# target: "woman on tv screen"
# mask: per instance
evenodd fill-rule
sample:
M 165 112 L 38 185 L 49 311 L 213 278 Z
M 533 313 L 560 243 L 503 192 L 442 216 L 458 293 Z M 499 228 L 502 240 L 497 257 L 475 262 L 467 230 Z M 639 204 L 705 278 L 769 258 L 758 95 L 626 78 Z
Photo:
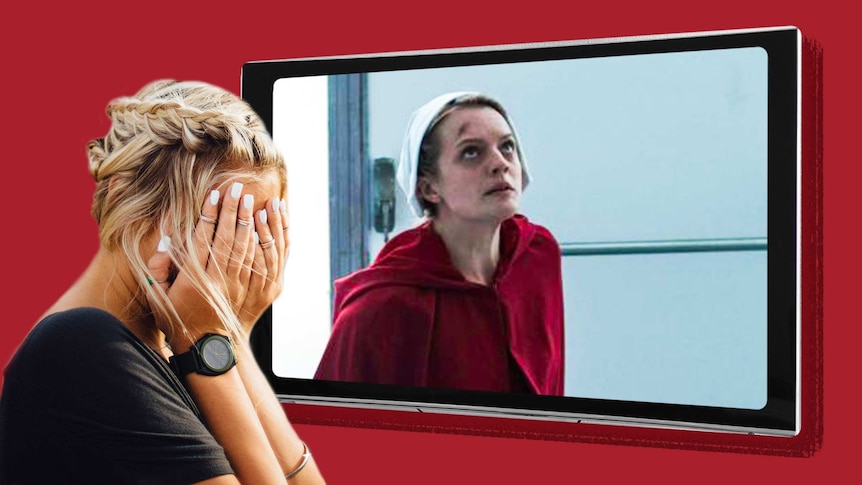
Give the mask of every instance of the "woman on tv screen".
M 316 373 L 318 379 L 484 391 L 562 395 L 564 380 L 564 326 L 560 247 L 550 232 L 518 213 L 520 193 L 530 183 L 526 159 L 510 117 L 499 101 L 478 92 L 452 92 L 433 98 L 413 113 L 403 140 L 397 178 L 415 214 L 428 220 L 388 241 L 372 265 L 336 281 L 333 332 Z

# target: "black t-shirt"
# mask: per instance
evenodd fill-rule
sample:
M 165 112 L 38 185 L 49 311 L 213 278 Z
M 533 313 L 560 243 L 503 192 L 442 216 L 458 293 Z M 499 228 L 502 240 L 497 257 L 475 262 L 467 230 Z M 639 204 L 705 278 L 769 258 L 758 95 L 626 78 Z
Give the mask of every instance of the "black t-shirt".
M 204 425 L 200 414 L 192 399 L 163 358 L 145 344 L 112 315 L 94 308 L 81 308 L 49 315 L 37 325 L 23 343 L 7 367 L 0 402 L 0 484 L 186 484 L 233 472 L 223 450 Z

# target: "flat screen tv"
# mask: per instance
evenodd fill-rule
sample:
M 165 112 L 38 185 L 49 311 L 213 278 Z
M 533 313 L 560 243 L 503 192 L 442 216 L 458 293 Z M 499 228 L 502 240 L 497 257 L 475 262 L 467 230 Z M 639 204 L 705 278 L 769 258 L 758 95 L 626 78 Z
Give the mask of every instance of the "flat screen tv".
M 294 422 L 550 439 L 805 455 L 810 452 L 820 430 L 820 237 L 819 62 L 817 47 L 792 26 L 300 59 L 253 60 L 242 65 L 241 94 L 263 118 L 288 163 L 291 248 L 283 293 L 266 312 L 253 335 L 254 352 Z M 482 92 L 504 105 L 529 165 L 530 182 L 521 195 L 518 212 L 547 229 L 559 244 L 564 314 L 562 391 L 556 395 L 318 379 L 314 376 L 333 330 L 334 281 L 370 266 L 392 238 L 425 222 L 413 213 L 395 180 L 403 138 L 413 111 L 439 94 L 457 91 Z M 383 353 L 405 339 L 391 334 L 377 337 Z M 415 365 L 422 357 L 412 357 L 402 365 Z M 448 372 L 471 373 L 471 365 Z

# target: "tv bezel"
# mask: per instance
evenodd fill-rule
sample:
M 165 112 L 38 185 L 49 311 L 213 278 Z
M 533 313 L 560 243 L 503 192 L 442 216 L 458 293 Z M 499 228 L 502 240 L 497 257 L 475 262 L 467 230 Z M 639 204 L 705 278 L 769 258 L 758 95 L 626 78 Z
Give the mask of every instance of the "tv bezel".
M 519 62 L 679 52 L 750 47 L 761 47 L 768 53 L 768 291 L 767 405 L 758 410 L 552 396 L 540 396 L 326 381 L 280 377 L 272 371 L 272 307 L 262 316 L 251 339 L 254 353 L 279 398 L 286 403 L 321 405 L 327 411 L 313 412 L 309 421 L 374 427 L 399 422 L 398 414 L 390 414 L 385 418 L 320 418 L 321 414 L 339 415 L 344 408 L 371 409 L 535 420 L 575 424 L 619 424 L 656 430 L 671 429 L 734 433 L 785 438 L 799 435 L 802 418 L 802 270 L 804 235 L 802 231 L 802 89 L 803 37 L 795 26 L 524 44 L 520 44 L 294 59 L 249 61 L 242 66 L 241 95 L 254 108 L 271 131 L 273 116 L 273 84 L 281 78 Z M 476 428 L 494 434 L 495 425 L 482 424 Z M 816 240 L 805 251 L 817 258 Z M 431 429 L 445 432 L 448 426 L 444 423 Z M 601 435 L 614 436 L 614 431 L 599 431 Z M 415 422 L 412 417 L 401 422 Z

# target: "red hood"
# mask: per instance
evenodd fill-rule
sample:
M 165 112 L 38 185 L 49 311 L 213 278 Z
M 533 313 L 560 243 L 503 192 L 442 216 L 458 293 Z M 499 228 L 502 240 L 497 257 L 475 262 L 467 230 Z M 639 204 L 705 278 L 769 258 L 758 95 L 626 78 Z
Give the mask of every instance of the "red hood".
M 429 221 L 417 227 L 401 233 L 389 241 L 379 253 L 373 265 L 346 276 L 335 281 L 336 296 L 335 305 L 336 314 L 355 299 L 371 289 L 386 286 L 412 286 L 443 289 L 473 289 L 483 287 L 478 284 L 467 281 L 452 263 L 442 238 L 435 232 Z M 530 224 L 525 216 L 516 215 L 501 224 L 501 251 L 500 260 L 494 277 L 495 281 L 503 277 L 513 262 L 523 255 L 529 246 L 536 232 L 536 226 Z
M 434 339 L 440 337 L 451 344 L 459 339 L 460 332 L 468 342 L 473 335 L 465 324 L 435 326 L 435 314 L 448 312 L 455 322 L 478 321 L 479 328 L 505 321 L 505 335 L 483 330 L 477 333 L 491 338 L 481 345 L 506 345 L 529 391 L 539 394 L 562 395 L 564 378 L 564 329 L 560 247 L 546 228 L 532 224 L 522 215 L 503 221 L 500 238 L 501 253 L 492 288 L 467 281 L 453 265 L 443 241 L 428 223 L 399 234 L 384 247 L 373 265 L 336 281 L 335 326 L 316 376 L 322 379 L 412 385 L 428 381 L 428 372 L 444 372 L 434 377 L 465 389 L 520 388 L 513 376 L 504 377 L 498 371 L 500 367 L 465 374 L 456 379 L 446 374 L 454 372 L 451 360 L 429 360 Z M 465 353 L 453 352 L 460 360 L 455 364 L 471 365 Z M 482 307 L 478 315 L 470 310 Z

